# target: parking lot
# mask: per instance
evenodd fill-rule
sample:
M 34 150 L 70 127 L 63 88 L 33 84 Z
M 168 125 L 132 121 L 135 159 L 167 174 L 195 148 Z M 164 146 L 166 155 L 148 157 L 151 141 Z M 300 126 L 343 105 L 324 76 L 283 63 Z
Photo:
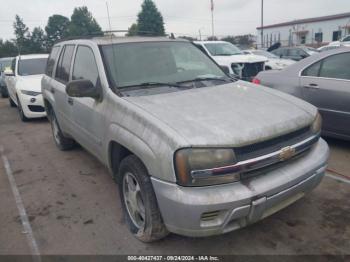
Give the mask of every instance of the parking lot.
M 327 139 L 331 149 L 331 156 L 328 175 L 317 189 L 299 201 L 278 213 L 254 225 L 225 235 L 207 238 L 188 238 L 172 234 L 162 241 L 150 244 L 142 243 L 132 237 L 124 222 L 117 188 L 107 171 L 99 162 L 83 149 L 79 148 L 66 152 L 59 151 L 54 144 L 49 123 L 45 120 L 34 120 L 28 123 L 21 123 L 16 108 L 10 108 L 7 99 L 0 99 L 0 145 L 3 149 L 2 157 L 7 159 L 31 226 L 40 254 L 196 254 L 275 254 L 350 254 L 350 147 L 350 143 L 333 139 Z M 4 161 L 0 161 L 0 170 L 0 255 L 9 254 L 31 254 L 30 243 L 22 226 L 20 216 L 4 165 Z

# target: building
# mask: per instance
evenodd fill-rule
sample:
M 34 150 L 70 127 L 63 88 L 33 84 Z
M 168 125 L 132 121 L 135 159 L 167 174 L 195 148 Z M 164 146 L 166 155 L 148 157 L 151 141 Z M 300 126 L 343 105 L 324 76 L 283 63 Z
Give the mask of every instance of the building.
M 350 11 L 348 13 L 312 18 L 296 20 L 277 24 L 268 25 L 263 27 L 263 47 L 268 47 L 277 42 L 281 42 L 282 46 L 306 45 L 318 47 L 319 46 L 327 44 L 330 42 L 338 40 L 346 35 L 350 34 Z M 261 27 L 257 27 L 258 34 L 257 45 L 261 48 Z

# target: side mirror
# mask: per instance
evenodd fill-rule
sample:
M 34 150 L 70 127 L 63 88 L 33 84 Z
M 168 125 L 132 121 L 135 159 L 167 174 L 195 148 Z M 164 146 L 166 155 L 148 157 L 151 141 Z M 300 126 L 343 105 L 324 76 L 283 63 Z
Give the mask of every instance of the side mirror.
M 80 80 L 74 80 L 69 82 L 66 86 L 66 92 L 69 96 L 74 97 L 89 97 L 94 99 L 98 99 L 101 97 L 101 93 L 99 88 L 95 87 L 91 81 L 83 79 L 78 79 Z
M 229 75 L 230 73 L 230 71 L 228 67 L 226 66 L 220 66 L 221 70 L 226 74 Z

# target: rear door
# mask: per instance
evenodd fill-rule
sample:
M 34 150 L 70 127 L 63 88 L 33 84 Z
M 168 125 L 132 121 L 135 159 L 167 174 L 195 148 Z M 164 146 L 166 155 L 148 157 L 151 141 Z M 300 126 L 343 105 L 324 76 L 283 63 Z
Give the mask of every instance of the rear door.
M 12 61 L 11 65 L 11 69 L 13 73 L 13 75 L 11 76 L 7 76 L 5 79 L 8 90 L 9 96 L 13 101 L 17 103 L 16 96 L 16 88 L 15 90 L 16 80 L 17 82 L 16 78 L 18 74 L 17 73 L 17 58 L 14 58 Z
M 66 86 L 69 81 L 69 76 L 71 68 L 72 60 L 75 48 L 75 45 L 69 44 L 62 47 L 57 66 L 55 71 L 54 78 L 51 85 L 52 85 L 55 99 L 55 103 L 56 105 L 55 110 L 56 116 L 60 125 L 61 129 L 67 133 L 71 134 L 72 112 L 72 108 L 70 104 L 70 100 L 66 92 Z
M 300 84 L 303 91 L 303 96 L 305 100 L 318 107 L 324 119 L 323 128 L 326 132 L 335 133 L 339 135 L 350 136 L 350 56 L 350 52 L 346 52 L 329 56 L 315 63 L 304 70 L 301 74 Z

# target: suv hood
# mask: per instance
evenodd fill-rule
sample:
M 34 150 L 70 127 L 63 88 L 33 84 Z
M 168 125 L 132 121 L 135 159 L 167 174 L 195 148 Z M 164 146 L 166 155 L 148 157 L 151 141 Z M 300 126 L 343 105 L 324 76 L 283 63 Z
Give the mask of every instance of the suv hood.
M 262 56 L 253 55 L 249 54 L 244 54 L 240 55 L 224 56 L 212 56 L 213 59 L 219 64 L 223 64 L 242 63 L 251 63 L 262 62 L 266 62 L 268 59 Z
M 255 85 L 242 81 L 211 87 L 195 89 L 163 94 L 133 97 L 125 97 L 125 99 L 146 111 L 167 125 L 188 141 L 188 146 L 241 146 L 261 141 L 291 132 L 311 124 L 316 115 L 316 108 L 305 102 L 284 93 L 261 86 Z
M 16 87 L 20 90 L 26 90 L 30 91 L 41 92 L 41 80 L 43 76 L 44 75 L 31 75 L 27 76 L 17 76 L 18 78 L 16 83 Z

